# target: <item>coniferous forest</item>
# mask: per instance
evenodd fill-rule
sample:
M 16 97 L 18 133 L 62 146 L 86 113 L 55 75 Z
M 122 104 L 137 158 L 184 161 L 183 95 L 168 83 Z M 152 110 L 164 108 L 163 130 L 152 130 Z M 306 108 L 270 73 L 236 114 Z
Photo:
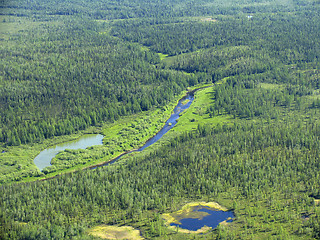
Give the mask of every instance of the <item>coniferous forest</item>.
M 0 239 L 102 239 L 89 233 L 95 226 L 133 226 L 144 239 L 320 239 L 320 5 L 319 0 L 198 0 L 145 1 L 81 0 L 10 0 L 1 2 L 0 36 Z M 184 204 L 197 201 L 217 202 L 234 212 L 233 221 L 201 234 L 174 231 L 166 226 L 162 214 L 179 210 Z M 183 113 L 175 127 L 156 143 L 142 152 L 129 154 L 112 164 L 90 170 L 90 166 L 98 165 L 126 152 L 140 147 L 162 127 L 178 100 L 190 90 L 195 90 L 192 106 Z M 58 154 L 52 161 L 50 166 L 41 171 L 34 165 L 33 159 L 48 146 L 75 139 L 86 133 L 99 133 L 105 135 L 102 146 L 88 148 L 84 150 L 67 150 Z

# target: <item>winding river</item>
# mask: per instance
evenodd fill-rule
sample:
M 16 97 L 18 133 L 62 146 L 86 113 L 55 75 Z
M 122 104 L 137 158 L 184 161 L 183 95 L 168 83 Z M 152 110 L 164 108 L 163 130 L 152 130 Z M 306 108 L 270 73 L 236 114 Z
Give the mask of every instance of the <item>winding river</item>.
M 122 154 L 110 161 L 90 168 L 90 169 L 94 169 L 101 166 L 105 166 L 111 164 L 115 162 L 124 156 L 133 152 L 140 152 L 142 151 L 153 144 L 159 140 L 171 129 L 175 126 L 182 112 L 190 107 L 194 99 L 194 91 L 190 92 L 186 95 L 186 96 L 179 100 L 178 105 L 174 108 L 173 112 L 170 117 L 166 122 L 162 129 L 154 136 L 147 141 L 143 146 L 139 148 Z
M 83 136 L 76 140 L 59 144 L 48 148 L 42 151 L 34 160 L 35 165 L 42 171 L 46 167 L 51 166 L 51 161 L 58 153 L 67 149 L 84 149 L 91 146 L 98 145 L 102 145 L 103 135 L 99 134 L 88 134 Z M 118 160 L 122 157 L 130 153 L 134 152 L 138 152 L 142 151 L 162 138 L 164 134 L 165 134 L 176 125 L 181 113 L 185 110 L 189 108 L 194 99 L 194 91 L 190 91 L 186 96 L 179 100 L 178 104 L 174 109 L 170 117 L 166 122 L 162 129 L 154 136 L 146 142 L 143 146 L 138 149 L 133 150 L 122 154 L 116 158 L 106 163 L 100 164 L 90 168 L 90 169 L 94 169 L 100 166 L 103 166 L 111 164 Z

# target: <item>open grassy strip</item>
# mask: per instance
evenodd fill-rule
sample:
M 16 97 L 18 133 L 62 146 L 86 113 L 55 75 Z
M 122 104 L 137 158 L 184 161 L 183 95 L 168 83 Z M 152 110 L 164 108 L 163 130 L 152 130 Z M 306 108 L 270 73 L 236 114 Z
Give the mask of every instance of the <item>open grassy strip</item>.
M 3 167 L 1 169 L 1 182 L 22 181 L 26 182 L 53 177 L 58 175 L 82 169 L 105 162 L 107 162 L 125 152 L 137 148 L 157 133 L 162 127 L 166 120 L 170 117 L 171 113 L 177 102 L 185 93 L 184 91 L 165 107 L 156 109 L 122 118 L 113 123 L 106 123 L 99 127 L 93 127 L 75 134 L 64 136 L 56 137 L 44 140 L 40 143 L 27 144 L 18 146 L 8 146 L 2 149 L 3 153 L 0 153 L 0 163 Z M 75 140 L 84 134 L 89 134 L 91 133 L 99 133 L 104 135 L 103 145 L 90 147 L 84 150 L 69 150 L 59 153 L 52 161 L 52 166 L 45 169 L 45 175 L 34 165 L 33 160 L 41 151 L 51 146 L 61 143 Z M 194 89 L 203 87 L 203 85 L 197 85 Z
M 214 88 L 210 87 L 199 91 L 195 93 L 195 99 L 193 103 L 189 109 L 183 115 L 179 120 L 176 126 L 173 130 L 173 132 L 191 131 L 196 129 L 199 124 L 208 126 L 209 125 L 214 125 L 220 122 L 226 122 L 229 118 L 225 115 L 220 116 L 216 118 L 211 118 L 207 110 L 208 106 L 214 104 L 213 94 Z
M 129 226 L 122 226 L 120 227 L 114 226 L 100 225 L 102 226 L 97 226 L 93 228 L 88 230 L 88 234 L 97 237 L 104 239 L 119 239 L 136 240 L 140 240 L 145 239 L 140 236 L 140 231 L 136 230 Z
M 227 108 L 218 115 L 210 116 L 197 111 L 199 106 L 208 107 L 215 104 L 213 97 L 219 86 L 198 90 L 193 106 L 181 116 L 176 133 L 169 132 L 166 136 L 168 141 L 160 141 L 141 153 L 130 155 L 120 161 L 122 163 L 88 172 L 80 172 L 50 180 L 45 182 L 6 186 L 1 190 L 16 194 L 14 198 L 19 198 L 19 194 L 34 194 L 28 199 L 27 206 L 20 206 L 21 202 L 13 201 L 9 198 L 4 200 L 4 208 L 19 205 L 14 209 L 23 209 L 21 214 L 12 210 L 10 217 L 25 222 L 35 210 L 28 210 L 30 203 L 39 202 L 38 196 L 47 196 L 39 204 L 39 209 L 47 209 L 49 202 L 54 205 L 44 213 L 40 211 L 35 213 L 39 219 L 52 215 L 50 211 L 55 211 L 58 216 L 56 226 L 63 229 L 68 220 L 74 223 L 82 223 L 83 229 L 105 224 L 128 225 L 140 230 L 143 237 L 154 239 L 214 239 L 218 237 L 228 239 L 265 239 L 269 238 L 296 239 L 312 239 L 315 233 L 319 208 L 310 194 L 316 195 L 319 184 L 317 159 L 318 155 L 317 141 L 312 141 L 317 135 L 317 126 L 311 123 L 319 117 L 319 111 L 309 107 L 312 101 L 308 96 L 301 96 L 305 100 L 300 109 L 295 107 L 299 97 L 285 105 L 270 105 L 280 113 L 278 119 L 270 119 L 265 115 L 248 117 L 230 116 L 225 119 L 233 124 L 224 124 L 220 117 L 227 116 Z M 167 228 L 161 218 L 161 213 L 178 211 L 186 203 L 197 201 L 215 201 L 235 212 L 236 219 L 228 225 L 222 225 L 204 235 L 187 234 Z M 252 92 L 270 91 L 259 86 L 247 89 L 240 88 L 236 90 L 256 98 Z M 197 118 L 198 122 L 196 129 L 191 125 L 183 131 L 182 118 L 190 119 Z M 31 220 L 22 228 L 31 230 L 34 224 Z M 61 188 L 65 195 L 55 193 Z M 251 105 L 252 110 L 259 106 Z M 276 85 L 271 91 L 277 91 Z M 225 85 L 233 83 L 227 81 Z M 209 125 L 206 129 L 202 125 Z M 266 99 L 268 95 L 262 94 Z M 44 229 L 49 228 L 43 224 Z M 70 208 L 71 202 L 74 209 Z M 237 97 L 243 95 L 231 95 Z M 40 220 L 37 225 L 42 224 Z

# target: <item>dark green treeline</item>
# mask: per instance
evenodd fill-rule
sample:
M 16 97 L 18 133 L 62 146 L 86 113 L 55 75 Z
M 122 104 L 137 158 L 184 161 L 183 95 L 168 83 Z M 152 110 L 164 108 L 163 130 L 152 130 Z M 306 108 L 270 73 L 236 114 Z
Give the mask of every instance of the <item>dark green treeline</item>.
M 102 223 L 113 224 L 126 219 L 133 224 L 145 218 L 148 210 L 165 211 L 172 208 L 183 199 L 214 199 L 223 194 L 228 194 L 228 198 L 233 199 L 234 209 L 240 220 L 244 214 L 241 206 L 236 204 L 242 200 L 263 202 L 260 207 L 263 211 L 262 216 L 256 217 L 254 221 L 269 223 L 275 220 L 275 229 L 261 228 L 251 226 L 249 231 L 266 231 L 270 234 L 277 234 L 282 221 L 287 221 L 295 227 L 284 229 L 287 234 L 305 234 L 319 238 L 319 209 L 315 212 L 312 196 L 320 196 L 319 167 L 319 144 L 320 126 L 300 119 L 281 121 L 274 121 L 268 124 L 263 119 L 255 122 L 240 121 L 233 126 L 221 125 L 213 129 L 199 126 L 198 130 L 175 139 L 170 144 L 145 157 L 131 159 L 125 164 L 65 175 L 43 182 L 1 186 L 1 208 L 2 234 L 8 238 L 28 239 L 69 238 L 82 235 L 87 227 Z M 228 236 L 245 236 L 245 227 L 228 233 Z M 304 224 L 301 218 L 305 215 L 310 215 L 310 220 Z M 245 216 L 248 225 L 255 214 Z M 151 236 L 150 229 L 145 228 L 145 234 Z M 18 222 L 28 222 L 26 226 Z M 311 228 L 312 232 L 307 232 L 306 228 Z M 160 234 L 156 232 L 152 236 Z

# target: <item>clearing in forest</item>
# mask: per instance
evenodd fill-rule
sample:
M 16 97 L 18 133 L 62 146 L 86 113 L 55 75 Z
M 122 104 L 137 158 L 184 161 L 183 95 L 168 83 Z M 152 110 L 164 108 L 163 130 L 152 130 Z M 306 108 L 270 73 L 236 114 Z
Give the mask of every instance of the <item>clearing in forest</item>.
M 101 225 L 93 228 L 89 230 L 88 234 L 94 236 L 99 237 L 103 239 L 121 239 L 136 240 L 140 240 L 145 239 L 140 236 L 140 231 L 133 228 L 134 227 L 128 226 L 124 226 L 120 227 L 114 226 Z

